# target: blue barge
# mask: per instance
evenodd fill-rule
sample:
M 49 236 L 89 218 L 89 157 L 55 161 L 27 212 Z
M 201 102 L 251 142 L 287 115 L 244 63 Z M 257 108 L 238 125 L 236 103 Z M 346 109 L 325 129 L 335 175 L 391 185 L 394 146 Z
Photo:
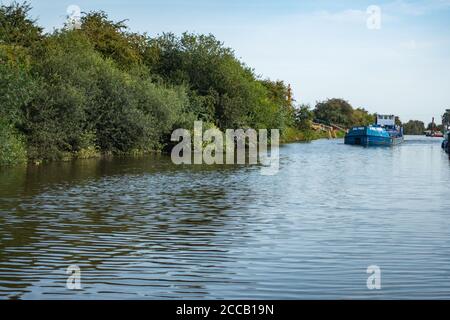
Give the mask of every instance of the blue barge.
M 377 115 L 377 120 L 375 125 L 354 127 L 349 130 L 345 137 L 345 144 L 367 146 L 391 146 L 399 144 L 404 141 L 403 130 L 400 126 L 395 125 L 395 115 Z

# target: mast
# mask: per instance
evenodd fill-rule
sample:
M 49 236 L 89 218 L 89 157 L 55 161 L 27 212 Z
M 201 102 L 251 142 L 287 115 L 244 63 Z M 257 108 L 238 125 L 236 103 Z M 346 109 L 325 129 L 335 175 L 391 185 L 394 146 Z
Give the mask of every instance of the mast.
M 433 136 L 434 133 L 435 119 L 436 118 L 432 117 L 431 130 L 431 135 Z

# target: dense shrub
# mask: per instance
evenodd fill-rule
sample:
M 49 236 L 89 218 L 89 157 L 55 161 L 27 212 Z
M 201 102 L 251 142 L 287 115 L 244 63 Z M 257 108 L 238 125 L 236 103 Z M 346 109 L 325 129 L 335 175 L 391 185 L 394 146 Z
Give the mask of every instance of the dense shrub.
M 312 121 L 314 118 L 314 112 L 310 110 L 310 109 L 309 105 L 302 105 L 297 109 L 295 110 L 294 115 L 294 119 L 295 127 L 298 129 L 302 130 L 306 130 L 310 128 L 311 126 Z
M 111 60 L 105 59 L 98 53 L 85 35 L 77 31 L 66 31 L 49 36 L 41 57 L 33 69 L 42 79 L 42 88 L 32 104 L 27 108 L 30 156 L 41 158 L 57 158 L 66 152 L 79 152 L 83 149 L 96 148 L 104 152 L 123 153 L 138 149 L 145 151 L 159 149 L 165 136 L 170 134 L 173 127 L 188 109 L 189 99 L 183 88 L 172 88 L 154 84 L 149 75 L 142 71 L 124 72 Z M 90 138 L 91 145 L 86 145 L 86 133 L 92 133 L 95 138 Z
M 278 128 L 288 136 L 289 128 L 298 124 L 289 89 L 282 81 L 261 80 L 253 71 L 236 57 L 233 51 L 211 35 L 184 34 L 179 37 L 169 33 L 155 38 L 129 31 L 124 21 L 114 22 L 103 12 L 91 12 L 83 15 L 80 29 L 63 28 L 46 35 L 29 15 L 29 4 L 0 5 L 0 164 L 6 164 L 23 161 L 27 157 L 33 159 L 64 159 L 72 157 L 86 158 L 104 153 L 139 153 L 163 149 L 170 145 L 170 135 L 174 128 L 191 128 L 195 120 L 202 120 L 210 126 L 222 129 L 233 128 Z
M 404 124 L 404 134 L 411 135 L 420 135 L 424 134 L 425 130 L 425 125 L 422 121 L 414 120 L 410 120 L 410 121 Z
M 26 161 L 26 149 L 23 137 L 16 130 L 12 125 L 5 122 L 4 120 L 0 119 L 0 166 L 4 165 L 8 165 L 20 163 Z
M 28 58 L 26 52 L 20 46 L 0 45 L 0 165 L 11 164 L 22 162 L 26 159 L 26 148 L 23 135 L 19 131 L 24 125 L 23 107 L 30 102 L 35 91 L 35 82 L 28 72 Z
M 253 71 L 237 59 L 231 49 L 226 47 L 212 35 L 200 35 L 184 33 L 181 38 L 169 33 L 150 40 L 150 47 L 147 51 L 145 61 L 154 73 L 158 74 L 163 80 L 176 85 L 184 84 L 195 93 L 192 96 L 196 104 L 195 114 L 199 119 L 214 120 L 221 129 L 251 126 L 255 128 L 263 127 L 268 128 L 278 128 L 282 122 L 281 117 L 283 117 L 281 110 L 283 106 L 270 96 L 267 88 L 258 80 Z
M 317 103 L 314 110 L 314 117 L 319 121 L 324 122 L 330 124 L 337 124 L 346 127 L 361 125 L 367 125 L 373 123 L 375 119 L 374 115 L 370 114 L 365 110 L 361 108 L 354 109 L 346 100 L 333 98 L 323 101 Z
M 36 25 L 36 21 L 29 17 L 29 13 L 31 9 L 30 5 L 26 3 L 21 4 L 14 2 L 9 5 L 0 5 L 0 43 L 4 43 L 17 45 L 27 47 L 31 46 L 42 39 L 42 28 Z

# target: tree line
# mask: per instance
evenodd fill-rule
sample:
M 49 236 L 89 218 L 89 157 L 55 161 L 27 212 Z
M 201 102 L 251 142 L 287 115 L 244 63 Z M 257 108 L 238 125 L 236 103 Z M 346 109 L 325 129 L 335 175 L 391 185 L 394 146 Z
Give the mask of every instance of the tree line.
M 130 31 L 125 21 L 112 21 L 105 12 L 96 11 L 83 14 L 79 28 L 64 27 L 47 34 L 30 15 L 31 6 L 25 2 L 0 5 L 0 164 L 11 164 L 19 162 L 93 157 L 102 154 L 132 154 L 165 150 L 171 146 L 170 133 L 176 128 L 191 128 L 195 119 L 206 122 L 205 127 L 230 128 L 279 128 L 283 141 L 315 139 L 310 124 L 316 118 L 347 126 L 370 123 L 374 118 L 365 109 L 355 109 L 344 99 L 332 99 L 317 103 L 313 111 L 308 105 L 296 106 L 290 94 L 290 89 L 283 81 L 262 79 L 248 66 L 237 58 L 235 53 L 212 35 L 185 33 L 179 36 L 167 33 L 154 37 Z

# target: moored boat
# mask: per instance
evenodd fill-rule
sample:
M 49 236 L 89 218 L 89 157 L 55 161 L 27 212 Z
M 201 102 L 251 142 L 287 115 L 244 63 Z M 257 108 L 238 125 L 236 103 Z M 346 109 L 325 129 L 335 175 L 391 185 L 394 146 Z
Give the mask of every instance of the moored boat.
M 375 124 L 367 126 L 360 126 L 351 128 L 345 137 L 345 144 L 353 145 L 372 146 L 390 146 L 399 144 L 404 141 L 403 128 L 395 124 L 395 115 L 377 115 L 377 120 Z
M 444 134 L 444 139 L 442 143 L 442 147 L 449 155 L 449 159 L 450 157 L 450 142 L 449 144 L 450 138 L 450 109 L 447 109 L 443 116 L 442 117 L 442 122 L 444 129 L 445 133 Z
M 449 148 L 450 149 L 449 141 L 450 135 L 450 131 L 447 131 L 444 136 L 444 139 L 442 143 L 442 147 L 445 151 L 445 152 L 449 153 L 450 156 Z
M 442 132 L 438 131 L 426 131 L 425 134 L 428 137 L 440 138 L 444 137 L 444 134 Z

